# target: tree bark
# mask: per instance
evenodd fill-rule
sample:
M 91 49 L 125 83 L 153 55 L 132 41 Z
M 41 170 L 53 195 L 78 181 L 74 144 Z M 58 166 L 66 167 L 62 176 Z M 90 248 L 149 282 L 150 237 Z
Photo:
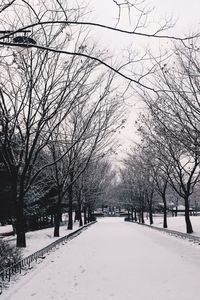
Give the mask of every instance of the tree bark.
M 140 211 L 140 223 L 144 224 L 145 223 L 144 218 L 144 195 L 141 195 Z
M 91 222 L 91 219 L 92 213 L 90 208 L 88 208 L 88 222 Z
M 165 194 L 162 195 L 163 202 L 163 206 L 164 204 L 163 208 L 164 212 L 163 210 L 163 228 L 168 228 L 167 221 L 167 206 Z
M 79 214 L 79 227 L 83 226 L 83 222 L 81 210 L 79 212 L 80 216 Z
M 23 203 L 22 199 L 17 199 L 16 208 L 16 229 L 17 241 L 16 246 L 19 247 L 26 247 L 25 227 L 25 221 L 23 207 Z
M 147 199 L 149 210 L 149 217 L 150 225 L 154 224 L 153 223 L 153 213 L 152 208 L 153 200 L 154 190 L 152 190 L 149 196 L 147 193 Z
M 60 213 L 57 211 L 54 216 L 54 237 L 59 237 L 60 222 Z
M 134 214 L 134 221 L 137 222 L 137 212 L 135 207 Z
M 54 237 L 58 237 L 60 236 L 59 233 L 60 226 L 61 216 L 61 202 L 62 198 L 61 196 L 61 192 L 58 187 L 58 196 L 56 205 L 55 209 L 56 209 L 54 217 Z
M 69 203 L 68 210 L 68 230 L 72 230 L 73 228 L 73 199 L 72 186 L 70 185 L 68 189 L 68 199 Z
M 68 212 L 68 230 L 72 230 L 73 228 L 73 188 L 71 183 L 73 182 L 73 171 L 71 170 L 69 175 L 70 177 L 70 184 L 68 188 L 68 199 L 69 203 Z
M 150 199 L 149 204 L 149 217 L 150 225 L 154 224 L 153 223 L 153 219 L 152 206 L 152 202 Z
M 134 211 L 132 206 L 131 209 L 131 221 L 133 222 L 134 219 L 133 215 Z
M 144 210 L 142 206 L 141 215 L 141 221 L 143 225 L 145 223 L 144 218 Z
M 87 223 L 87 210 L 85 206 L 84 206 L 83 210 L 84 216 L 84 225 L 88 224 Z
M 189 205 L 189 199 L 188 195 L 186 195 L 185 200 L 185 216 L 186 228 L 186 232 L 189 233 L 193 233 L 193 230 L 192 225 L 190 220 Z
M 19 190 L 19 194 L 18 196 L 17 189 L 17 179 L 14 179 L 12 183 L 12 194 L 15 205 L 16 215 L 16 234 L 17 236 L 16 247 L 26 247 L 25 227 L 25 223 L 24 210 L 23 190 L 22 185 Z
M 77 201 L 78 201 L 78 210 L 77 210 L 79 222 L 79 227 L 83 226 L 82 211 L 81 196 L 81 194 L 80 194 Z
M 80 217 L 79 211 L 80 210 L 76 209 L 75 210 L 74 222 L 79 221 L 79 215 Z

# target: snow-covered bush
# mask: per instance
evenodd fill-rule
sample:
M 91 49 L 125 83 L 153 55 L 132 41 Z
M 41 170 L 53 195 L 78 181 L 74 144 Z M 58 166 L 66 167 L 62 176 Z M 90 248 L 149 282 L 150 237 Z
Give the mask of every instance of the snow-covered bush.
M 2 240 L 0 240 L 0 272 L 4 269 L 15 263 L 21 259 L 21 251 L 15 247 L 11 245 L 7 242 Z

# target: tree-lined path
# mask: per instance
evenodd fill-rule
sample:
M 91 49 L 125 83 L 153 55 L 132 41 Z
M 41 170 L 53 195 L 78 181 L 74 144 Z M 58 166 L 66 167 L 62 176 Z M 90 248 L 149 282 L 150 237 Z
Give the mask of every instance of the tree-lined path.
M 199 246 L 195 245 L 183 240 L 131 223 L 124 222 L 122 218 L 104 218 L 77 237 L 47 257 L 43 263 L 20 280 L 8 294 L 4 294 L 5 300 L 32 299 L 37 299 L 48 300 L 52 299 L 61 300 L 106 300 L 110 299 L 119 300 L 131 300 L 135 299 L 140 300 L 148 299 L 151 300 L 195 300 L 199 299 L 200 257 Z

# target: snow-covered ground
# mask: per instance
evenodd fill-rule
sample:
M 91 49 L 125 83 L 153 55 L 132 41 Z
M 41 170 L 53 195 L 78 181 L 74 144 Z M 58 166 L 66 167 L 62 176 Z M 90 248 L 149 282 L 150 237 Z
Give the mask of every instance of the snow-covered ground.
M 186 229 L 185 220 L 184 216 L 171 217 L 171 216 L 167 218 L 168 228 L 169 229 L 186 233 Z M 200 216 L 192 216 L 190 217 L 194 232 L 192 234 L 196 236 L 200 236 Z M 155 214 L 153 219 L 154 223 L 153 226 L 161 227 L 162 229 L 163 225 L 163 217 Z M 145 223 L 148 224 L 149 224 L 149 220 L 145 219 Z
M 26 248 L 22 249 L 22 253 L 23 257 L 25 257 L 37 251 L 51 243 L 58 239 L 58 237 L 53 237 L 54 229 L 53 227 L 44 229 L 41 230 L 33 231 L 26 233 Z M 76 222 L 75 224 L 74 222 L 73 230 L 67 230 L 67 225 L 64 225 L 60 227 L 60 237 L 66 236 L 67 235 L 75 230 L 79 229 L 78 222 Z M 16 237 L 12 236 L 4 238 L 4 240 L 10 241 L 10 243 L 16 244 Z
M 23 257 L 27 256 L 37 251 L 46 246 L 54 241 L 59 238 L 53 237 L 53 232 L 54 230 L 52 226 L 51 228 L 39 230 L 26 233 L 27 247 L 21 251 L 23 251 Z M 168 229 L 175 230 L 185 233 L 186 231 L 185 221 L 184 216 L 171 217 L 171 215 L 168 219 Z M 190 216 L 194 231 L 193 235 L 200 236 L 200 216 Z M 78 229 L 78 222 L 75 222 L 73 230 L 67 230 L 67 225 L 60 226 L 60 237 L 64 236 L 77 229 Z M 162 228 L 163 224 L 163 217 L 160 215 L 154 215 L 154 222 L 153 226 Z M 12 231 L 12 225 L 8 225 L 4 226 L 0 226 L 0 232 L 8 232 Z M 16 237 L 10 236 L 3 239 L 11 242 L 15 244 Z M 145 218 L 145 223 L 149 225 L 149 220 Z M 123 218 L 120 219 L 123 220 Z
M 13 229 L 12 225 L 7 225 L 3 226 L 0 226 L 0 234 L 5 233 L 12 232 L 13 230 Z
M 122 218 L 105 218 L 100 220 L 74 239 L 65 245 L 60 247 L 57 251 L 47 256 L 43 263 L 39 265 L 33 270 L 21 279 L 7 291 L 2 294 L 4 300 L 19 300 L 23 299 L 50 300 L 124 300 L 147 300 L 199 300 L 200 256 L 200 246 L 181 239 L 152 230 L 151 228 L 140 226 L 134 223 L 124 222 Z

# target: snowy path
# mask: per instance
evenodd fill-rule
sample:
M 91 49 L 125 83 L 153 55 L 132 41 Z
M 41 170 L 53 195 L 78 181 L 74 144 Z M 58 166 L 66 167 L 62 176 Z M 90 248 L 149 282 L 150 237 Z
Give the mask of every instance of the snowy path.
M 105 218 L 85 231 L 80 235 L 58 250 L 47 257 L 43 263 L 35 270 L 28 274 L 13 286 L 10 291 L 5 292 L 3 299 L 10 300 L 28 299 L 45 300 L 126 300 L 200 300 L 200 286 L 199 282 L 200 274 L 200 246 L 192 244 L 186 241 L 131 223 L 125 223 L 121 218 Z

